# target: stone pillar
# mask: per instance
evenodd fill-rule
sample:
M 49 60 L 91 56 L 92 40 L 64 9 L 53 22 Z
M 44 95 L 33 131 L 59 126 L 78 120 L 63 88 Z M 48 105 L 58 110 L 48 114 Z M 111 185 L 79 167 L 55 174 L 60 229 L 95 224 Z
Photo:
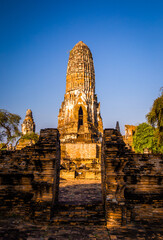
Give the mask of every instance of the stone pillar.
M 102 169 L 103 175 L 102 179 L 103 183 L 103 198 L 104 196 L 106 214 L 107 228 L 111 229 L 116 228 L 124 224 L 125 220 L 125 204 L 124 191 L 125 185 L 124 178 L 124 174 L 123 170 L 127 162 L 128 158 L 125 151 L 125 144 L 119 131 L 115 129 L 104 129 L 103 148 L 103 156 Z

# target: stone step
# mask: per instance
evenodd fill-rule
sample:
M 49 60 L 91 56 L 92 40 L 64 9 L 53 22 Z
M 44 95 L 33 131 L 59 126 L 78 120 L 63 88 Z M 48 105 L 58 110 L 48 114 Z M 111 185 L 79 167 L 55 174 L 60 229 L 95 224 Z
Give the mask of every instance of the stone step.
M 76 211 L 75 213 L 71 212 L 67 212 L 66 214 L 59 213 L 57 216 L 55 213 L 53 219 L 57 219 L 66 218 L 70 219 L 68 218 L 76 219 L 81 218 L 89 220 L 90 218 L 90 220 L 95 219 L 93 220 L 98 219 L 104 219 L 104 214 L 97 214 L 99 213 L 90 214 L 86 213 L 82 214 L 76 214 Z
M 97 201 L 96 202 L 92 202 L 85 204 L 73 202 L 75 203 L 72 203 L 62 202 L 57 205 L 56 208 L 57 209 L 85 209 L 90 210 L 94 209 L 101 210 L 103 209 L 103 206 L 101 202 Z
M 93 203 L 82 204 L 74 203 L 70 204 L 72 203 L 67 203 L 63 202 L 59 204 L 55 207 L 55 210 L 60 209 L 75 209 L 82 210 L 80 209 L 89 210 L 95 210 L 93 209 L 99 210 L 103 210 L 103 206 L 102 203 L 97 202 Z
M 57 225 L 55 226 L 62 225 L 78 225 L 83 226 L 81 225 L 88 226 L 97 226 L 95 225 L 101 226 L 105 226 L 106 224 L 106 223 L 105 219 L 101 220 L 100 219 L 96 220 L 91 220 L 93 221 L 89 220 L 80 218 L 81 219 L 77 218 L 79 219 L 70 219 L 66 218 L 68 219 L 55 219 L 51 221 L 51 225 Z
M 62 225 L 66 224 L 73 225 L 105 225 L 105 215 L 104 210 L 102 204 L 90 204 L 84 205 L 66 204 L 59 204 L 54 210 L 53 217 L 51 220 L 52 225 Z

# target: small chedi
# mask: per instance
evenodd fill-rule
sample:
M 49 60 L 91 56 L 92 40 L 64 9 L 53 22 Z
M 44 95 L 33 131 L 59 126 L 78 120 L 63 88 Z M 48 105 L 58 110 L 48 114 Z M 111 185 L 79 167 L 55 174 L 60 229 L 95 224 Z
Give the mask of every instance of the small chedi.
M 28 134 L 35 133 L 35 124 L 33 118 L 32 112 L 31 109 L 29 109 L 26 111 L 26 115 L 22 125 L 21 124 L 22 128 L 22 133 L 23 135 Z
M 24 120 L 21 126 L 22 128 L 22 133 L 23 135 L 35 133 L 35 123 L 33 119 L 33 115 L 31 109 L 29 109 L 26 111 L 26 115 Z M 35 143 L 35 141 L 33 140 L 22 138 L 21 137 L 16 148 L 18 150 L 19 150 L 27 146 L 31 146 L 30 145 Z
M 100 178 L 101 144 L 103 132 L 103 128 L 102 119 L 100 113 L 100 103 L 98 103 L 96 94 L 95 93 L 95 74 L 93 60 L 91 52 L 87 45 L 80 41 L 74 47 L 70 52 L 67 70 L 66 83 L 66 92 L 59 112 L 58 119 L 58 129 L 60 134 L 61 150 L 61 164 L 67 169 L 72 171 L 66 172 L 62 171 L 62 174 L 66 173 L 66 174 L 74 178 L 76 173 L 76 177 L 87 178 L 89 174 L 89 177 L 90 178 Z M 89 170 L 89 173 L 87 176 L 87 170 Z

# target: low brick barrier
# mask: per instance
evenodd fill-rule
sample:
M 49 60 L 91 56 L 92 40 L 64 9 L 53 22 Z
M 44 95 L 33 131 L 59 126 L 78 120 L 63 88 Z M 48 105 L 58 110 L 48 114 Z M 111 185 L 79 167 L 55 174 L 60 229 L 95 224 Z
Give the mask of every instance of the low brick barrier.
M 60 156 L 59 134 L 57 129 L 44 129 L 40 131 L 40 136 L 39 140 L 36 144 L 29 147 L 26 147 L 21 150 L 11 151 L 0 151 L 0 212 L 1 216 L 9 216 L 20 215 L 25 218 L 31 218 L 35 219 L 42 220 L 50 219 L 51 213 L 54 205 L 57 204 L 58 199 L 59 185 L 59 178 Z

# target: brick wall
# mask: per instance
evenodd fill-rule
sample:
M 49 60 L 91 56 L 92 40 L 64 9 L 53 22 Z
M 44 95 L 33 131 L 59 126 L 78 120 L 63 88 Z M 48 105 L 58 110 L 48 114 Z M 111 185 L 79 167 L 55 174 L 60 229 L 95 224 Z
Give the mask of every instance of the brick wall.
M 40 137 L 38 143 L 29 147 L 27 147 L 21 150 L 11 151 L 0 151 L 0 214 L 3 215 L 11 216 L 14 214 L 23 216 L 25 218 L 44 219 L 50 219 L 51 210 L 58 200 L 59 184 L 60 149 L 59 140 L 59 135 L 57 129 L 44 129 L 40 131 Z
M 72 178 L 94 179 L 101 179 L 101 143 L 74 142 L 72 143 L 61 143 L 61 163 L 63 168 L 61 171 L 61 178 L 67 179 Z
M 163 213 L 163 190 L 162 186 L 163 176 L 163 160 L 161 155 L 153 156 L 155 155 L 140 154 L 136 154 L 126 148 L 121 135 L 116 129 L 104 129 L 102 166 L 102 177 L 103 199 L 105 206 L 106 213 L 107 227 L 111 229 L 117 228 L 124 225 L 130 224 L 141 223 L 149 225 L 152 224 L 161 224 Z
M 162 222 L 163 224 L 163 157 L 160 155 L 137 154 L 133 154 L 130 159 L 130 162 L 127 163 L 124 170 L 125 174 L 125 180 L 127 184 L 125 189 L 124 194 L 126 201 L 127 210 L 131 212 L 131 214 L 128 221 L 133 222 L 143 223 L 145 225 L 150 225 L 150 224 L 158 226 Z

